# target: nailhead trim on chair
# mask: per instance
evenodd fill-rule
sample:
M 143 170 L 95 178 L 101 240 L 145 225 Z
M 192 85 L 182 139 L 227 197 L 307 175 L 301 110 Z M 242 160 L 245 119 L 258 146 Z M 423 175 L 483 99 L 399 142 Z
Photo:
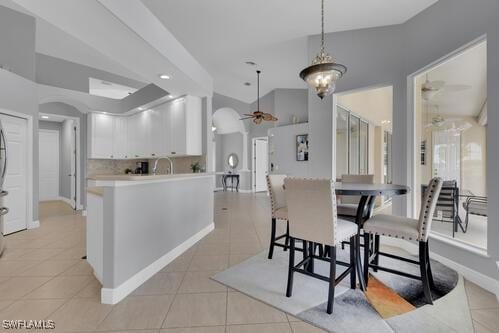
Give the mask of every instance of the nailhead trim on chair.
M 275 199 L 273 193 L 272 186 L 270 178 L 270 175 L 266 175 L 266 179 L 267 185 L 268 190 L 271 201 L 271 206 L 272 218 L 276 218 L 276 216 L 275 214 L 277 209 L 276 208 L 276 204 Z

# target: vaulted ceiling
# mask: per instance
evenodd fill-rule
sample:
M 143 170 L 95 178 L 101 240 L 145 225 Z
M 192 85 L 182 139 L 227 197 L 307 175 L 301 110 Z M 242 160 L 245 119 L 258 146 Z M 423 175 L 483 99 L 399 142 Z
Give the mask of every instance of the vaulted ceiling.
M 305 84 L 298 78 L 298 72 L 309 64 L 306 36 L 320 33 L 320 0 L 253 0 L 249 1 L 217 0 L 202 1 L 196 0 L 141 0 L 205 68 L 213 76 L 215 90 L 219 93 L 248 102 L 255 101 L 256 86 L 245 86 L 244 82 L 255 83 L 255 67 L 245 65 L 246 60 L 256 62 L 262 71 L 261 90 L 263 94 L 275 88 L 306 88 Z M 325 0 L 326 17 L 325 30 L 330 32 L 398 24 L 406 21 L 435 2 L 437 0 Z M 334 45 L 329 45 L 329 49 L 334 55 Z

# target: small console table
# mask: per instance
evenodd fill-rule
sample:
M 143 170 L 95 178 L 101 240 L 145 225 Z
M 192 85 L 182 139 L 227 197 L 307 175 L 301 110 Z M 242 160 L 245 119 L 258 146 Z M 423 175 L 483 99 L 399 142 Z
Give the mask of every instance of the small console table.
M 227 191 L 228 186 L 227 181 L 229 178 L 230 180 L 230 187 L 231 191 L 234 191 L 234 188 L 238 193 L 240 179 L 239 174 L 232 174 L 226 173 L 222 175 L 222 179 L 223 191 Z

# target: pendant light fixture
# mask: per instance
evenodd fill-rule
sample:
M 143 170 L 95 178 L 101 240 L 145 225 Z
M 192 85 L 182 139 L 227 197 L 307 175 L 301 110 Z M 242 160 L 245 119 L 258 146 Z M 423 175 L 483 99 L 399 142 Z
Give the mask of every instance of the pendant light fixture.
M 314 88 L 317 94 L 321 99 L 333 93 L 335 89 L 336 81 L 344 75 L 347 69 L 346 66 L 336 63 L 336 60 L 331 55 L 326 52 L 325 47 L 324 18 L 324 0 L 321 0 L 321 26 L 322 30 L 321 35 L 321 47 L 320 51 L 313 60 L 311 65 L 300 72 L 299 76 L 313 88 Z

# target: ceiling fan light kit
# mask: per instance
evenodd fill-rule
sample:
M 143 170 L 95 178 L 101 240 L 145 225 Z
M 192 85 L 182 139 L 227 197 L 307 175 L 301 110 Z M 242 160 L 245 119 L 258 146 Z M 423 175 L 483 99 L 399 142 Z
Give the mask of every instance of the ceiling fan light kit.
M 257 110 L 250 114 L 242 114 L 246 117 L 244 117 L 239 120 L 253 119 L 253 122 L 258 125 L 262 123 L 262 121 L 276 121 L 279 119 L 269 113 L 267 113 L 260 111 L 260 105 L 259 86 L 261 70 L 256 70 L 257 76 Z
M 314 88 L 319 98 L 323 99 L 325 97 L 330 95 L 335 91 L 336 83 L 347 71 L 347 67 L 336 62 L 336 61 L 331 55 L 326 52 L 325 44 L 324 21 L 324 0 L 321 0 L 321 48 L 319 53 L 314 58 L 311 65 L 301 71 L 299 75 L 301 79 L 308 83 L 310 87 Z

